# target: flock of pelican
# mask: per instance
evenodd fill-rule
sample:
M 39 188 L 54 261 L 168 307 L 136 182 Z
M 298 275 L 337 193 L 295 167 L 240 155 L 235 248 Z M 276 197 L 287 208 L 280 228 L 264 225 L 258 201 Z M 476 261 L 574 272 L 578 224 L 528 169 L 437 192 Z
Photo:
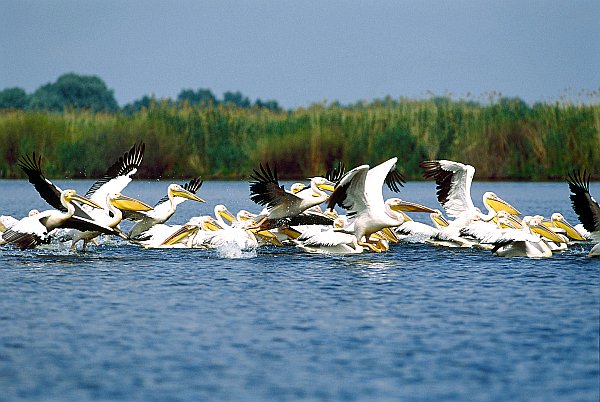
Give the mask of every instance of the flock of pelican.
M 581 223 L 574 227 L 559 213 L 554 213 L 548 220 L 538 214 L 521 217 L 521 212 L 492 192 L 486 192 L 483 197 L 484 213 L 474 205 L 470 191 L 475 170 L 472 166 L 448 160 L 425 161 L 420 164 L 425 178 L 436 180 L 437 198 L 444 212 L 398 198 L 383 199 L 383 186 L 387 185 L 393 192 L 398 192 L 405 181 L 396 166 L 397 158 L 392 158 L 376 166 L 361 165 L 346 172 L 341 163 L 321 177 L 310 178 L 310 184 L 296 183 L 287 190 L 279 182 L 276 169 L 262 163 L 250 177 L 250 199 L 264 208 L 257 214 L 242 210 L 233 215 L 222 203 L 214 207 L 214 215 L 195 216 L 183 225 L 168 225 L 167 221 L 176 211 L 177 205 L 187 200 L 205 202 L 196 195 L 203 182 L 197 177 L 184 185 L 169 184 L 167 194 L 153 206 L 122 194 L 143 160 L 144 144 L 137 144 L 119 158 L 83 196 L 70 189 L 62 190 L 43 175 L 40 155 L 21 157 L 19 164 L 39 194 L 53 209 L 42 211 L 32 210 L 29 215 L 19 220 L 9 216 L 0 216 L 0 244 L 11 244 L 23 250 L 54 242 L 70 242 L 73 251 L 81 241 L 83 249 L 101 235 L 113 235 L 146 248 L 213 248 L 230 244 L 242 250 L 252 250 L 262 245 L 293 245 L 312 253 L 346 253 L 383 252 L 402 240 L 449 247 L 465 247 L 485 249 L 499 256 L 551 257 L 553 253 L 565 250 L 575 242 L 593 241 L 600 242 L 600 206 L 589 193 L 590 175 L 577 171 L 568 176 L 572 206 Z M 414 221 L 408 213 L 429 213 L 431 224 Z M 132 222 L 132 228 L 126 233 L 118 226 L 124 219 Z M 600 243 L 594 245 L 588 255 L 600 257 Z

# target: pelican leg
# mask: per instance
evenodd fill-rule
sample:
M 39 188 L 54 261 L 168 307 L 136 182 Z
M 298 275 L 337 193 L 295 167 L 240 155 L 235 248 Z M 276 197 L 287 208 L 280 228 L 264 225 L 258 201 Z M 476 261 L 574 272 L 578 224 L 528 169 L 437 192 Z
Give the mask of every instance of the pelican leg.
M 95 238 L 90 241 L 96 246 L 99 246 L 99 244 Z
M 76 251 L 76 241 L 72 241 L 71 248 L 72 251 Z

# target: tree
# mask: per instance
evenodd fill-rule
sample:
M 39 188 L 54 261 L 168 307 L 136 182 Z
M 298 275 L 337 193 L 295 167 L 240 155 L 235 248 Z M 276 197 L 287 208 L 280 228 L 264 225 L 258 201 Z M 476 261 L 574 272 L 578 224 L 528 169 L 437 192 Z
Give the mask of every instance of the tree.
M 255 106 L 259 108 L 264 108 L 268 109 L 272 111 L 281 111 L 281 109 L 277 101 L 273 100 L 262 101 L 258 98 L 255 102 Z
M 231 92 L 229 91 L 224 93 L 223 99 L 223 103 L 227 105 L 232 105 L 243 108 L 250 108 L 251 103 L 248 97 L 243 96 L 241 92 L 237 91 L 238 92 Z
M 125 105 L 122 109 L 124 113 L 129 114 L 133 114 L 140 111 L 144 108 L 149 109 L 152 104 L 157 102 L 154 96 L 150 97 L 148 95 L 144 95 L 143 97 L 130 103 Z
M 89 109 L 93 111 L 100 111 L 113 112 L 118 110 L 118 105 L 114 97 L 113 91 L 108 89 L 103 80 L 96 76 L 90 76 L 80 75 L 73 73 L 68 73 L 59 77 L 55 83 L 49 83 L 38 88 L 31 97 L 29 106 L 34 109 L 44 109 L 48 110 L 61 111 L 66 107 L 71 107 L 77 109 Z
M 191 89 L 186 89 L 181 91 L 178 96 L 177 99 L 179 102 L 188 101 L 190 105 L 202 105 L 207 106 L 211 104 L 216 105 L 218 102 L 216 98 L 210 89 L 199 88 L 196 92 Z
M 29 97 L 23 89 L 18 87 L 11 88 L 7 88 L 1 91 L 0 92 L 0 109 L 25 109 L 29 101 Z

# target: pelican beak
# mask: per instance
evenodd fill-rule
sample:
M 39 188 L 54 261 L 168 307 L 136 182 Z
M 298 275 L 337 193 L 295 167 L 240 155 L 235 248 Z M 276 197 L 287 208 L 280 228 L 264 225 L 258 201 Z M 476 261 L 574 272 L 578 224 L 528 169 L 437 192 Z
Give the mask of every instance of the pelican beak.
M 302 235 L 302 233 L 292 228 L 288 227 L 286 228 L 279 228 L 279 233 L 285 234 L 287 236 L 294 240 L 298 238 Z
M 161 246 L 166 245 L 172 245 L 176 243 L 187 236 L 192 234 L 198 231 L 198 227 L 194 225 L 184 225 L 163 241 Z
M 103 207 L 93 201 L 78 194 L 74 194 L 69 197 L 69 199 L 73 201 L 77 201 L 81 203 L 86 204 L 94 208 L 101 209 L 103 209 Z
M 223 230 L 223 229 L 216 221 L 212 220 L 210 221 L 204 222 L 203 227 L 205 230 L 210 231 L 216 231 Z
M 230 223 L 234 222 L 237 219 L 227 210 L 223 210 L 225 211 L 220 211 L 219 214 L 222 217 L 227 221 Z
M 494 197 L 490 198 L 487 198 L 486 201 L 489 207 L 495 211 L 505 211 L 511 215 L 518 215 L 522 214 L 515 208 L 507 202 L 498 197 Z
M 380 231 L 382 236 L 382 237 L 387 240 L 394 243 L 398 243 L 400 241 L 394 231 L 390 228 L 384 228 Z
M 116 198 L 111 199 L 111 203 L 117 208 L 121 210 L 130 211 L 148 211 L 153 209 L 152 207 L 145 203 L 136 199 L 120 194 L 118 194 Z
M 431 219 L 441 227 L 447 227 L 449 226 L 449 222 L 440 214 L 436 214 L 431 216 Z
M 249 231 L 258 236 L 275 245 L 279 246 L 284 245 L 278 240 L 277 236 L 268 230 L 261 230 L 261 229 L 257 227 L 258 228 L 249 229 Z
M 390 205 L 390 208 L 395 211 L 414 212 L 425 212 L 432 213 L 437 211 L 430 208 L 420 204 L 402 200 L 400 203 L 394 205 Z
M 323 183 L 316 186 L 321 190 L 334 191 L 335 185 L 334 183 L 330 181 L 327 181 Z
M 561 237 L 559 235 L 549 228 L 543 225 L 535 225 L 530 227 L 533 232 L 551 241 L 558 243 L 563 243 L 564 239 Z
M 517 229 L 521 229 L 522 227 L 522 223 L 520 219 L 517 216 L 513 215 L 508 215 L 507 218 L 511 225 L 512 226 Z
M 205 201 L 199 197 L 192 193 L 186 190 L 179 190 L 173 192 L 173 196 L 177 196 L 196 201 L 204 203 Z
M 565 230 L 568 237 L 574 240 L 582 241 L 585 240 L 577 230 L 569 223 L 565 220 L 563 220 L 565 219 L 555 220 L 554 225 L 557 227 Z

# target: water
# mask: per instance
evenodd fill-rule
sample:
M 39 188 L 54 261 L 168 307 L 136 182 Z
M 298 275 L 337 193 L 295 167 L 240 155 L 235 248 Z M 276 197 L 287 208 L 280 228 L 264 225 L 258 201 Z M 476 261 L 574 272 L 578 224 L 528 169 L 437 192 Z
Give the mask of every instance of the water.
M 23 251 L 0 247 L 0 400 L 233 400 L 420 401 L 424 400 L 535 401 L 570 400 L 593 401 L 599 400 L 600 262 L 585 256 L 591 245 L 578 245 L 549 259 L 500 258 L 483 251 L 438 248 L 419 244 L 398 244 L 387 253 L 344 256 L 308 255 L 291 248 L 264 248 L 246 258 L 227 258 L 213 250 L 147 250 L 109 239 L 99 247 L 73 253 L 67 248 Z M 474 183 L 473 196 L 479 206 L 482 193 L 491 189 L 526 213 L 562 212 L 571 223 L 578 223 L 568 201 L 568 189 L 565 183 Z M 206 182 L 198 194 L 208 203 L 185 202 L 173 218 L 173 223 L 184 223 L 189 217 L 210 212 L 215 204 L 224 203 L 234 212 L 241 208 L 259 210 L 248 198 L 247 183 Z M 24 215 L 32 208 L 47 209 L 27 181 L 0 181 L 0 214 Z M 167 182 L 133 182 L 125 193 L 151 203 L 161 197 Z M 436 207 L 433 183 L 408 183 L 401 197 Z M 85 193 L 90 181 L 62 182 L 56 184 Z M 600 185 L 593 183 L 591 194 L 600 195 Z

